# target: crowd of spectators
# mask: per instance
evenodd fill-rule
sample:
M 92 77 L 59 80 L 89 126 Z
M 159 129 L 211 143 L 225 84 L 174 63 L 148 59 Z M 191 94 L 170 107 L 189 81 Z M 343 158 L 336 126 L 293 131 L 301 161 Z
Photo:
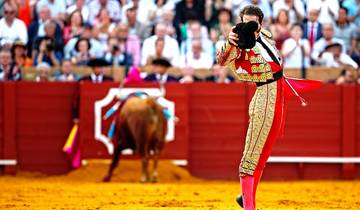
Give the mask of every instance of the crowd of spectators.
M 150 65 L 159 58 L 168 60 L 171 66 L 181 68 L 184 75 L 176 81 L 191 82 L 201 80 L 194 76 L 195 69 L 208 69 L 213 72 L 212 81 L 230 82 L 234 79 L 226 76 L 226 69 L 215 63 L 216 49 L 224 43 L 233 25 L 239 21 L 238 17 L 241 9 L 250 4 L 258 5 L 264 12 L 263 27 L 272 32 L 277 47 L 283 56 L 285 68 L 307 68 L 313 66 L 335 67 L 340 68 L 346 66 L 358 68 L 360 64 L 360 0 L 75 0 L 0 0 L 0 80 L 21 80 L 21 69 L 33 66 L 39 73 L 36 79 L 41 82 L 50 76 L 59 81 L 75 81 L 81 79 L 71 71 L 74 66 L 87 66 L 91 59 L 100 58 L 106 60 L 112 67 L 124 66 L 128 69 Z M 53 75 L 50 70 L 54 68 L 60 70 Z

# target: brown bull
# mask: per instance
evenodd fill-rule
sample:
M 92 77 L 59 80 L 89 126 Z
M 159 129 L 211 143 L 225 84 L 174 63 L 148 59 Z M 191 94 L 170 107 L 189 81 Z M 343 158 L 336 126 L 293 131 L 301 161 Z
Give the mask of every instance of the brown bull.
M 113 159 L 109 169 L 108 173 L 103 180 L 107 182 L 111 180 L 113 170 L 117 167 L 121 153 L 125 149 L 129 148 L 132 149 L 139 154 L 142 160 L 142 174 L 140 180 L 142 182 L 157 182 L 157 169 L 159 156 L 165 145 L 165 137 L 167 130 L 167 121 L 163 111 L 163 107 L 158 104 L 154 98 L 150 97 L 145 98 L 135 97 L 131 97 L 124 104 L 120 111 L 117 126 L 117 130 L 119 133 L 119 142 L 115 149 Z M 148 168 L 150 155 L 152 151 L 154 162 L 152 177 L 150 179 Z

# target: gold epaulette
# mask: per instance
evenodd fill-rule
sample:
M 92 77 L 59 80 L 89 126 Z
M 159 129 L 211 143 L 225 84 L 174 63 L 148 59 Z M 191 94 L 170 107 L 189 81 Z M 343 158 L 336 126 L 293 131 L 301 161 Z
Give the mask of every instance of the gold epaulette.
M 261 32 L 266 38 L 272 39 L 273 36 L 272 36 L 271 32 L 263 28 L 262 27 Z

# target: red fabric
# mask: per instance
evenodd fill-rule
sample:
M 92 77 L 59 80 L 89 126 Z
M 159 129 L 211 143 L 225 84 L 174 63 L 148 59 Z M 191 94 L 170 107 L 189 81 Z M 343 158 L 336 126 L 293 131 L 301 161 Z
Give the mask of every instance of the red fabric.
M 31 12 L 29 0 L 25 0 L 27 1 L 22 5 L 20 5 L 19 9 L 19 13 L 18 18 L 24 22 L 26 26 L 26 27 L 30 27 L 29 26 L 31 22 Z
M 285 96 L 288 98 L 290 96 L 296 95 L 295 90 L 298 94 L 299 93 L 307 91 L 312 90 L 319 88 L 323 85 L 323 82 L 322 81 L 302 79 L 291 78 L 285 77 L 284 79 L 286 80 L 285 89 Z
M 310 23 L 312 24 L 311 27 L 309 36 L 309 40 L 311 49 L 313 48 L 314 42 L 315 41 L 314 38 L 314 23 Z

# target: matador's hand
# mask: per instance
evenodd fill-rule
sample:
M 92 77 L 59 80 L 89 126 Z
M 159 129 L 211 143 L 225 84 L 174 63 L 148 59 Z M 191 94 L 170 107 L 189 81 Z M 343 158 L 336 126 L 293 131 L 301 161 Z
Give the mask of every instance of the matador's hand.
M 234 25 L 228 35 L 228 38 L 229 42 L 233 45 L 238 46 L 237 42 L 239 39 L 238 35 L 237 34 L 233 32 L 233 30 L 235 27 Z

